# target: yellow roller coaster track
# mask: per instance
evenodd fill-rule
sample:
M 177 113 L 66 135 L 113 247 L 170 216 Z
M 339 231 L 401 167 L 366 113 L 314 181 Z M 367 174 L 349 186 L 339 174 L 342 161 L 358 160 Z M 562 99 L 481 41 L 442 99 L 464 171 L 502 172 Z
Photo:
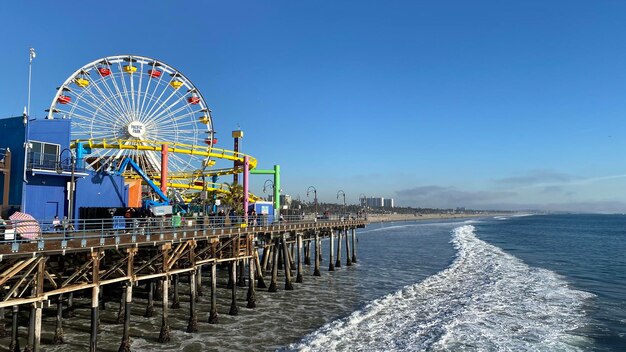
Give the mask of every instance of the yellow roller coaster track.
M 163 145 L 168 145 L 168 152 L 209 157 L 239 162 L 244 163 L 244 157 L 248 156 L 250 170 L 257 166 L 257 159 L 246 154 L 224 149 L 186 144 L 156 141 L 144 141 L 119 139 L 113 140 L 95 140 L 91 139 L 87 140 L 77 140 L 71 142 L 71 147 L 75 148 L 78 143 L 83 143 L 84 146 L 94 149 L 116 149 L 150 151 L 160 152 Z M 203 172 L 193 171 L 180 173 L 170 173 L 169 179 L 173 181 L 187 179 L 197 179 L 203 177 L 220 176 L 244 172 L 242 167 L 229 168 L 206 170 Z M 194 181 L 189 184 L 174 182 L 167 182 L 168 187 L 180 189 L 189 189 L 227 194 L 229 191 L 224 184 L 207 182 L 198 186 Z M 262 199 L 250 193 L 249 198 L 254 201 Z M 159 180 L 151 180 L 158 186 L 160 186 Z

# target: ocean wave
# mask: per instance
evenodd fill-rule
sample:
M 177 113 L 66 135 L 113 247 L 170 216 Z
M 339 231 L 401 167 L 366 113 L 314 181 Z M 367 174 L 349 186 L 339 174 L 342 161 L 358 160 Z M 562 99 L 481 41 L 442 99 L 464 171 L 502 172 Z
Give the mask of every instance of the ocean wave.
M 285 350 L 315 351 L 344 350 L 367 351 L 455 351 L 459 350 L 484 351 L 578 351 L 591 347 L 591 342 L 572 331 L 587 324 L 584 308 L 585 302 L 594 296 L 589 293 L 572 289 L 562 277 L 552 271 L 528 266 L 519 259 L 477 238 L 472 225 L 463 225 L 453 230 L 452 242 L 457 251 L 456 258 L 447 269 L 418 283 L 373 301 L 344 319 L 334 321 L 306 336 L 298 343 L 287 346 Z

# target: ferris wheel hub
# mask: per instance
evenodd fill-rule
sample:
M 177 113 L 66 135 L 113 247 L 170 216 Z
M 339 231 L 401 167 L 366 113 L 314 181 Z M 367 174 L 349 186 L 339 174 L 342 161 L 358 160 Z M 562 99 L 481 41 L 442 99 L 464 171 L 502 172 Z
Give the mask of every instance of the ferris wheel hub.
M 134 122 L 129 123 L 127 127 L 127 129 L 129 136 L 137 138 L 142 138 L 144 135 L 146 131 L 145 125 L 141 122 L 137 121 L 132 121 Z

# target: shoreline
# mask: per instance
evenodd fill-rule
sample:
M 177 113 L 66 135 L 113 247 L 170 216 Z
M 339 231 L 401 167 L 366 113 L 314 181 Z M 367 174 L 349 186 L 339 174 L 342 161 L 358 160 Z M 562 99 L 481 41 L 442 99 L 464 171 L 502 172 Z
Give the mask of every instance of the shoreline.
M 371 223 L 378 223 L 400 221 L 412 221 L 427 220 L 448 219 L 471 218 L 483 217 L 504 216 L 509 216 L 513 213 L 482 213 L 480 214 L 418 214 L 420 215 L 412 214 L 367 214 L 367 220 Z

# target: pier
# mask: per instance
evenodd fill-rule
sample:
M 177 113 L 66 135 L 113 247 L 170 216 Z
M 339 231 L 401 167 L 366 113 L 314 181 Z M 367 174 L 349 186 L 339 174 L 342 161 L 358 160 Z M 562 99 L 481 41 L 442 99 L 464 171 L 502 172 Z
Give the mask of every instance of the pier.
M 315 276 L 321 275 L 322 239 L 337 237 L 340 244 L 345 238 L 347 265 L 357 262 L 356 229 L 366 227 L 366 219 L 332 217 L 325 219 L 303 219 L 299 217 L 283 222 L 260 225 L 239 219 L 223 226 L 212 224 L 205 218 L 193 218 L 173 227 L 171 222 L 137 221 L 120 224 L 109 219 L 84 221 L 77 224 L 77 229 L 50 230 L 34 240 L 22 239 L 4 240 L 0 245 L 0 333 L 10 337 L 9 351 L 40 351 L 42 347 L 41 337 L 43 311 L 57 316 L 54 343 L 63 343 L 63 318 L 72 314 L 74 296 L 89 297 L 91 304 L 90 351 L 97 351 L 100 311 L 104 300 L 119 302 L 118 323 L 124 325 L 119 351 L 130 351 L 130 329 L 133 319 L 131 312 L 134 290 L 147 291 L 148 302 L 145 316 L 156 314 L 154 307 L 157 299 L 161 301 L 161 328 L 157 337 L 159 342 L 167 343 L 171 337 L 168 310 L 180 307 L 179 284 L 183 278 L 189 285 L 189 317 L 186 332 L 198 332 L 197 319 L 205 319 L 214 324 L 219 322 L 216 306 L 217 295 L 229 295 L 232 300 L 229 314 L 236 315 L 238 311 L 236 292 L 238 288 L 247 289 L 247 308 L 252 309 L 263 302 L 256 302 L 255 290 L 267 288 L 268 292 L 294 289 L 294 283 L 303 283 L 303 270 L 312 270 Z M 198 312 L 195 302 L 205 287 L 210 291 L 210 312 Z M 217 280 L 217 268 L 229 272 L 228 289 L 218 293 Z M 341 244 L 334 253 L 333 242 L 329 241 L 328 261 L 333 271 L 333 258 L 337 259 L 336 268 L 341 265 Z M 29 318 L 27 326 L 20 326 L 18 316 L 22 310 L 28 310 Z M 14 221 L 5 228 L 33 225 L 26 221 Z M 20 337 L 20 330 L 27 331 L 26 343 Z M 280 283 L 279 269 L 284 273 L 284 287 Z M 202 272 L 210 273 L 208 282 L 203 281 Z M 5 319 L 11 322 L 8 332 Z M 115 291 L 120 296 L 110 297 Z M 311 267 L 311 255 L 315 259 Z

